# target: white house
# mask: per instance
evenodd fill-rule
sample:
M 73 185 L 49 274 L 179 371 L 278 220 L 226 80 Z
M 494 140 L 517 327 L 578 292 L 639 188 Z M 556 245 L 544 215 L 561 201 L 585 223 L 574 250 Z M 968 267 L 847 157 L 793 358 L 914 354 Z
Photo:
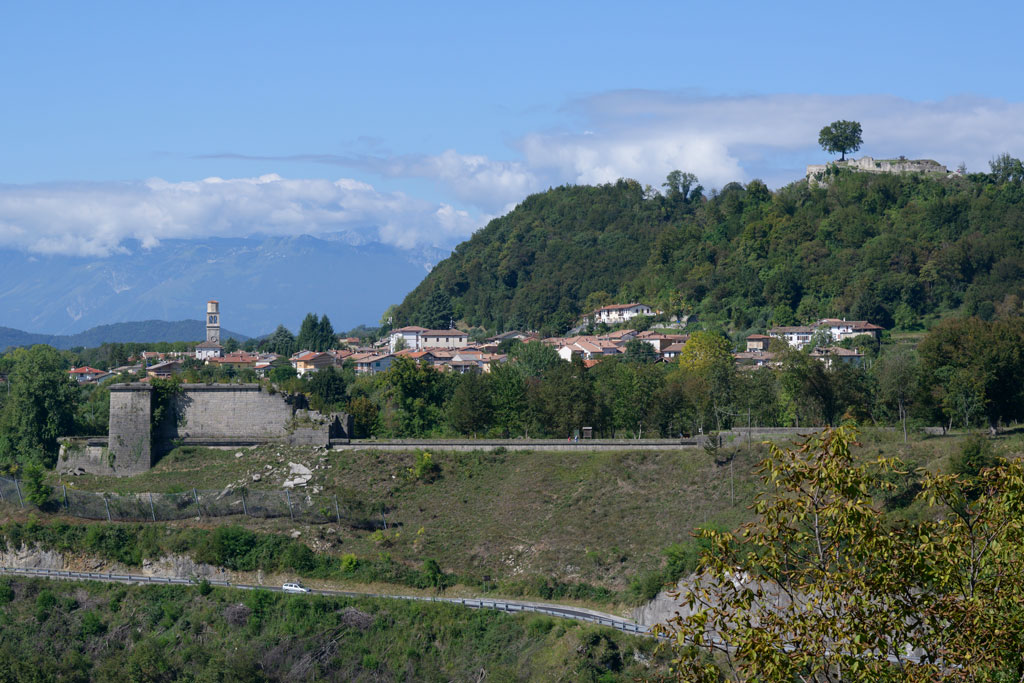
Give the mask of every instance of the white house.
M 865 321 L 848 321 L 844 319 L 823 319 L 818 321 L 814 326 L 818 329 L 824 329 L 828 331 L 834 341 L 840 341 L 844 339 L 851 338 L 864 334 L 871 335 L 877 339 L 880 333 L 885 328 Z
M 390 352 L 394 352 L 400 340 L 404 341 L 405 348 L 415 351 L 427 348 L 459 348 L 469 345 L 468 334 L 457 329 L 439 330 L 431 330 L 416 326 L 408 326 L 391 331 L 390 339 Z
M 624 323 L 640 315 L 649 316 L 654 314 L 651 308 L 645 304 L 636 303 L 622 304 L 605 306 L 594 311 L 592 315 L 593 324 L 603 323 L 611 325 Z
M 199 360 L 206 360 L 212 358 L 218 358 L 223 356 L 223 347 L 215 341 L 205 341 L 195 346 L 195 358 Z
M 865 321 L 847 321 L 843 319 L 822 319 L 811 325 L 805 326 L 785 326 L 773 328 L 768 331 L 769 337 L 782 338 L 791 346 L 797 349 L 801 349 L 808 344 L 816 333 L 821 333 L 835 342 L 865 334 L 871 335 L 877 339 L 880 333 L 884 328 Z
M 69 369 L 69 375 L 80 383 L 90 382 L 109 374 L 108 372 L 87 366 Z

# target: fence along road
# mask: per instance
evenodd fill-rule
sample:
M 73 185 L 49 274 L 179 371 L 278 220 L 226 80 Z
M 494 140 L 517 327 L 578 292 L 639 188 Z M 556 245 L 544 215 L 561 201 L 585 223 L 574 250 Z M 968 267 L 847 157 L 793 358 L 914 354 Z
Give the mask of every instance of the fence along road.
M 491 600 L 479 598 L 454 598 L 384 594 L 363 592 L 310 589 L 310 594 L 340 597 L 409 600 L 449 603 L 476 609 L 492 609 L 508 613 L 529 612 L 592 623 L 612 628 L 635 635 L 652 636 L 650 630 L 645 626 L 607 614 L 581 608 L 561 605 L 504 600 Z M 0 567 L 0 574 L 28 576 L 41 578 L 71 580 L 85 580 L 119 583 L 195 585 L 195 579 L 182 577 L 159 577 L 139 575 L 68 571 L 31 568 Z M 258 589 L 283 592 L 282 588 L 240 584 L 216 580 L 209 584 L 245 590 L 254 590 Z
M 312 524 L 341 523 L 343 519 L 353 519 L 353 511 L 335 496 L 314 496 L 304 492 L 284 490 L 248 490 L 244 489 L 206 490 L 191 489 L 180 493 L 151 493 L 123 494 L 80 491 L 62 486 L 48 486 L 50 493 L 46 504 L 68 515 L 85 519 L 115 521 L 154 522 L 210 517 L 246 516 L 260 518 L 286 518 Z M 23 483 L 15 479 L 0 476 L 0 502 L 25 507 L 27 502 Z

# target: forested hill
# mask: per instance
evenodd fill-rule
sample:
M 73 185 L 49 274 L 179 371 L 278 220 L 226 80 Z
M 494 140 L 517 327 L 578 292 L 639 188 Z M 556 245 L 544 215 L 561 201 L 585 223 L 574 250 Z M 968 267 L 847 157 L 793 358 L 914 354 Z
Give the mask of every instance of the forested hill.
M 986 318 L 1019 311 L 1024 293 L 1024 185 L 1018 175 L 974 174 L 964 177 L 866 174 L 844 171 L 826 187 L 811 187 L 803 180 L 771 193 L 762 182 L 732 183 L 706 199 L 685 178 L 662 196 L 626 179 L 602 186 L 563 186 L 528 198 L 508 215 L 493 220 L 440 263 L 393 313 L 395 325 L 447 326 L 448 318 L 491 330 L 530 328 L 559 333 L 598 305 L 640 300 L 667 312 L 691 313 L 738 331 L 761 329 L 771 324 L 795 324 L 833 315 L 868 320 L 890 327 L 914 328 L 929 317 L 958 311 Z
M 55 335 L 32 333 L 6 327 L 0 327 L 0 351 L 12 346 L 30 346 L 36 344 L 47 344 L 59 349 L 69 349 L 77 347 L 97 347 L 104 343 L 117 342 L 158 342 L 193 341 L 202 340 L 206 338 L 205 323 L 201 320 L 183 320 L 177 321 L 147 320 L 143 321 L 118 323 L 97 326 L 73 335 Z M 248 336 L 224 329 L 222 333 L 222 339 L 233 337 L 240 342 L 247 340 Z

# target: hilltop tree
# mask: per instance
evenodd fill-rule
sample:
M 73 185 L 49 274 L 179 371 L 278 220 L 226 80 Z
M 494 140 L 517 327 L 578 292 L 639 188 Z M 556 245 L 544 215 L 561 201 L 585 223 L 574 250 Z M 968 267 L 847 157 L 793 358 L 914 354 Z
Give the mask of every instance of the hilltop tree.
M 662 185 L 666 190 L 666 197 L 669 201 L 678 203 L 691 202 L 703 196 L 704 187 L 699 184 L 697 176 L 691 173 L 685 173 L 679 170 L 673 170 L 666 176 L 666 182 Z
M 845 153 L 859 150 L 862 143 L 862 132 L 861 123 L 854 121 L 838 120 L 822 128 L 819 134 L 819 145 L 826 151 L 830 153 L 841 153 L 841 160 L 845 160 Z

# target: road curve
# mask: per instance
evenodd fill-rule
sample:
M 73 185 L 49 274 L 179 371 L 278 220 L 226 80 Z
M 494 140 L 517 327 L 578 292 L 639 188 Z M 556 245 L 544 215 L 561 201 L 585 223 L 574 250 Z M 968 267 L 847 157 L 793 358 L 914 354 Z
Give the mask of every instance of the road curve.
M 649 636 L 653 635 L 646 626 L 608 614 L 572 606 L 499 599 L 469 598 L 456 598 L 386 594 L 352 591 L 342 591 L 310 589 L 310 594 L 359 598 L 409 600 L 450 603 L 476 609 L 493 609 L 509 613 L 530 612 L 593 623 L 636 635 Z M 193 578 L 176 577 L 159 577 L 139 575 L 86 572 L 30 568 L 0 567 L 0 574 L 27 576 L 52 579 L 101 581 L 117 583 L 194 585 L 198 582 Z M 233 583 L 216 580 L 209 584 L 247 590 L 263 589 L 282 593 L 282 588 Z

